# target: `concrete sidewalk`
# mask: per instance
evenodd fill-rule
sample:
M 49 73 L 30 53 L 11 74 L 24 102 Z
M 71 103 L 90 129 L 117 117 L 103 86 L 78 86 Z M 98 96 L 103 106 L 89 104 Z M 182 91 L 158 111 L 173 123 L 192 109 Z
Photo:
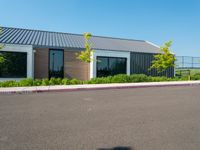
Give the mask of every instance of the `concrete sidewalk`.
M 47 92 L 51 92 L 72 91 L 91 90 L 110 89 L 132 88 L 138 88 L 151 87 L 155 87 L 174 86 L 185 86 L 196 85 L 200 85 L 200 81 L 172 81 L 168 82 L 154 82 L 136 83 L 121 83 L 103 84 L 94 84 L 76 85 L 65 85 L 47 86 L 41 86 L 23 87 L 14 87 L 4 88 L 0 88 L 0 94 L 6 94 L 25 93 L 23 94 L 28 93 Z

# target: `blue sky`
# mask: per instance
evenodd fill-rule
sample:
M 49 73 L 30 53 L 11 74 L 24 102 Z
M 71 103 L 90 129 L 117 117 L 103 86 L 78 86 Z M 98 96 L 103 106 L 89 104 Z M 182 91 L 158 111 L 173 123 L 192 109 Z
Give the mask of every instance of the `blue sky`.
M 94 35 L 110 36 L 115 37 L 137 39 L 147 40 L 159 45 L 169 40 L 173 40 L 172 51 L 178 55 L 200 56 L 200 0 L 0 0 L 0 26 L 16 27 L 36 29 L 74 33 L 79 33 L 90 32 Z

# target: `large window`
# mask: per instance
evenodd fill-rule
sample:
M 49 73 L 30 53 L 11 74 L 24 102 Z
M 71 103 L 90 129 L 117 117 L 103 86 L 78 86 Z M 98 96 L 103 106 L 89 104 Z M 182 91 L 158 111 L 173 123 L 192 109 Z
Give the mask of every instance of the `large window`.
M 5 61 L 2 63 L 0 63 L 0 78 L 26 78 L 27 76 L 27 53 L 21 52 L 10 52 L 0 51 L 0 55 L 4 57 Z
M 127 67 L 126 69 L 127 64 L 127 60 L 126 58 L 110 57 L 106 57 L 98 56 L 97 59 L 97 77 L 105 77 L 110 75 L 113 76 L 111 75 L 122 74 L 126 74 L 127 72 L 126 73 Z
M 64 76 L 64 51 L 62 50 L 50 50 L 49 53 L 49 78 L 55 77 L 56 78 L 63 78 Z

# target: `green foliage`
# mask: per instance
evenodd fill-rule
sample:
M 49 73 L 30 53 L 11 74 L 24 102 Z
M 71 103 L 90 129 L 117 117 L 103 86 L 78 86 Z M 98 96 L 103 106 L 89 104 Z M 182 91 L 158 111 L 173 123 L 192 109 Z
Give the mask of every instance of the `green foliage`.
M 113 77 L 109 76 L 108 77 L 94 78 L 93 78 L 87 82 L 89 83 L 87 84 L 100 84 L 107 83 L 111 83 L 111 78 Z
M 142 74 L 134 74 L 132 75 L 120 74 L 118 75 L 105 77 L 97 78 L 92 78 L 91 80 L 85 81 L 80 80 L 76 79 L 70 79 L 72 80 L 65 78 L 64 79 L 58 78 L 44 79 L 35 79 L 35 80 L 28 78 L 29 79 L 24 79 L 20 81 L 8 81 L 0 82 L 0 87 L 14 87 L 33 86 L 39 86 L 58 85 L 68 85 L 87 84 L 100 84 L 119 83 L 129 83 L 148 82 L 152 82 L 171 81 L 184 81 L 189 79 L 187 77 L 183 77 L 179 78 L 179 77 L 172 78 L 168 78 L 164 76 L 160 77 L 155 77 L 149 76 Z M 191 79 L 194 80 L 200 80 L 200 73 L 198 73 L 196 74 L 191 76 Z
M 125 74 L 121 74 L 117 75 L 110 77 L 110 82 L 113 83 L 125 83 L 130 82 L 130 76 L 128 76 Z
M 5 62 L 5 58 L 4 57 L 0 55 L 0 64 Z
M 94 78 L 86 82 L 89 84 L 94 84 L 111 83 L 130 83 L 147 82 L 152 82 L 169 81 L 174 81 L 174 79 L 173 78 L 161 77 L 153 77 L 142 74 L 135 74 L 131 75 L 119 74 L 120 75 L 110 76 L 108 77 Z M 175 80 L 179 80 L 178 78 Z
M 29 78 L 25 79 L 22 80 L 18 82 L 20 83 L 17 85 L 22 86 L 33 86 L 33 79 Z
M 85 46 L 85 50 L 84 51 L 80 51 L 82 52 L 75 54 L 77 55 L 77 59 L 78 59 L 84 62 L 89 63 L 92 61 L 91 56 L 92 56 L 92 52 L 95 50 L 92 50 L 92 44 L 89 43 L 89 40 L 91 37 L 92 36 L 91 33 L 84 33 Z
M 175 66 L 175 62 L 174 64 L 175 60 L 176 60 L 174 55 L 172 53 L 171 55 L 170 49 L 172 42 L 173 41 L 168 41 L 170 42 L 164 43 L 166 44 L 162 47 L 160 49 L 162 53 L 163 54 L 160 54 L 154 55 L 154 61 L 153 59 L 152 64 L 150 68 L 148 69 L 152 70 L 150 69 L 155 69 L 160 73 L 171 67 L 174 67 Z
M 191 80 L 200 80 L 200 73 L 198 73 L 194 74 L 192 77 L 191 75 Z
M 49 85 L 61 85 L 62 83 L 62 79 L 60 78 L 51 78 L 49 81 Z
M 36 86 L 41 86 L 42 84 L 42 80 L 38 79 L 36 79 L 33 81 L 33 85 Z
M 168 81 L 173 81 L 173 79 L 172 78 L 168 78 L 164 76 L 160 77 L 149 77 L 149 81 L 151 82 L 155 82 Z
M 130 75 L 130 82 L 149 82 L 148 78 L 149 77 L 143 74 L 132 74 L 134 75 Z
M 70 84 L 74 85 L 77 84 L 82 84 L 82 81 L 81 81 L 77 79 L 72 79 L 71 81 L 70 79 Z
M 41 85 L 44 86 L 50 85 L 49 84 L 49 80 L 47 79 L 42 79 Z
M 62 84 L 65 85 L 69 85 L 70 84 L 70 80 L 66 78 L 65 77 L 62 81 Z
M 200 69 L 187 69 L 189 73 L 189 70 L 191 75 L 196 75 L 194 74 L 200 73 Z M 176 72 L 175 72 L 177 76 L 180 76 L 180 73 L 182 69 L 176 69 Z
M 14 81 L 3 81 L 5 82 L 0 82 L 0 87 L 18 87 L 18 82 Z

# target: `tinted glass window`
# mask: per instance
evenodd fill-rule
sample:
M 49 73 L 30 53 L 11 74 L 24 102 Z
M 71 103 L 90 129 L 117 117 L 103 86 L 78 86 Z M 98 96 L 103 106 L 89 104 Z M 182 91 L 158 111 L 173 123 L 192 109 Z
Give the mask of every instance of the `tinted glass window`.
M 108 58 L 102 57 L 98 57 L 97 62 L 97 76 L 100 77 L 106 76 L 110 75 L 109 65 Z
M 105 77 L 111 75 L 122 74 L 126 74 L 126 58 L 122 58 L 106 57 L 97 57 L 97 77 Z
M 49 57 L 49 75 L 50 79 L 52 77 L 59 78 L 63 78 L 64 74 L 64 65 L 63 54 L 64 56 L 63 52 L 64 54 L 63 50 L 50 50 Z
M 2 63 L 0 63 L 0 78 L 26 78 L 27 76 L 27 53 L 17 52 L 5 52 L 0 51 L 0 55 L 6 60 Z
M 126 74 L 126 59 L 124 58 L 110 58 L 109 61 L 109 66 L 111 74 L 111 75 L 122 74 Z

